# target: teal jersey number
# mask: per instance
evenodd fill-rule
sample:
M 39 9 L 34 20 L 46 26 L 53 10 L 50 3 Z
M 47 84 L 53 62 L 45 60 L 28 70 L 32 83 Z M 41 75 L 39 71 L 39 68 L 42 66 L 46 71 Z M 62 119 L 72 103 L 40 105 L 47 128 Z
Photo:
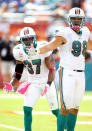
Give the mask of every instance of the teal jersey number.
M 40 69 L 41 63 L 41 59 L 35 59 L 37 60 L 32 60 L 32 63 L 31 65 L 31 62 L 27 61 L 28 60 L 24 61 L 24 64 L 27 68 L 30 74 L 34 74 L 34 69 L 33 71 L 32 65 L 35 65 L 36 65 L 36 74 L 40 74 Z
M 74 56 L 79 56 L 81 52 L 81 43 L 78 41 L 74 41 L 72 45 L 72 50 L 73 48 L 72 53 Z
M 40 69 L 41 63 L 41 59 L 35 59 L 37 60 L 32 60 L 32 64 L 35 65 L 36 65 L 36 74 L 40 74 Z
M 86 41 L 83 41 L 83 43 L 81 48 L 81 42 L 80 41 L 74 41 L 72 45 L 72 53 L 74 56 L 79 56 L 81 54 L 81 50 L 82 50 L 82 54 L 85 55 L 85 52 L 87 48 L 87 42 Z M 82 48 L 84 48 L 82 49 Z
M 82 53 L 84 56 L 87 49 L 87 42 L 85 41 L 83 41 L 83 48 Z

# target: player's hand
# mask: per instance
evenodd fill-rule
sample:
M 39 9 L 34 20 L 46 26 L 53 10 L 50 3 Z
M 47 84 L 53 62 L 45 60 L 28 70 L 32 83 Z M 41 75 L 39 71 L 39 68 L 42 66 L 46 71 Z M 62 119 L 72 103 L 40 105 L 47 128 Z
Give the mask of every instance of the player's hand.
M 13 87 L 10 83 L 6 82 L 4 82 L 4 89 L 3 87 L 4 91 L 9 92 L 15 91 L 13 89 Z
M 31 83 L 29 82 L 25 82 L 21 84 L 20 85 L 17 90 L 17 92 L 21 94 L 25 94 L 28 88 Z
M 47 84 L 46 83 L 45 88 L 42 94 L 40 95 L 43 96 L 47 93 L 47 91 L 50 86 Z

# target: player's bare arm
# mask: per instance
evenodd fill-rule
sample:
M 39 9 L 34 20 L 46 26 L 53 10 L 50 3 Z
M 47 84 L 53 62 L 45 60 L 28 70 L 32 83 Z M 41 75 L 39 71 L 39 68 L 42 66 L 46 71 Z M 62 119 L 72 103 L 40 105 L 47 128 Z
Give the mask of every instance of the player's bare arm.
M 87 44 L 87 50 L 92 50 L 91 43 L 91 41 L 89 37 Z
M 55 66 L 55 62 L 54 57 L 52 54 L 50 56 L 45 58 L 45 63 L 48 69 L 49 69 Z
M 48 78 L 48 82 L 47 82 L 50 86 L 51 84 L 54 79 L 55 75 L 55 70 L 56 72 L 55 67 L 55 60 L 53 56 L 53 55 L 52 53 L 49 57 L 45 58 L 45 63 L 49 70 Z
M 49 70 L 48 79 L 47 83 L 45 87 L 45 89 L 42 95 L 42 96 L 46 94 L 47 93 L 47 89 L 51 86 L 51 84 L 55 77 L 56 68 L 55 67 L 55 60 L 59 57 L 59 53 L 58 55 L 59 51 L 60 50 L 56 49 L 54 50 L 53 50 L 52 54 L 48 57 L 45 58 L 45 63 L 47 67 Z
M 45 57 L 45 63 L 49 71 L 48 76 L 47 85 L 46 83 L 45 88 L 42 94 L 41 93 L 42 96 L 46 94 L 47 93 L 47 89 L 51 86 L 51 84 L 55 77 L 55 71 L 56 73 L 55 64 L 55 60 L 53 56 L 53 55 L 52 53 L 49 57 Z
M 42 54 L 55 49 L 61 45 L 66 43 L 66 39 L 64 37 L 60 36 L 56 36 L 50 43 L 49 41 L 49 44 L 39 49 L 39 53 Z

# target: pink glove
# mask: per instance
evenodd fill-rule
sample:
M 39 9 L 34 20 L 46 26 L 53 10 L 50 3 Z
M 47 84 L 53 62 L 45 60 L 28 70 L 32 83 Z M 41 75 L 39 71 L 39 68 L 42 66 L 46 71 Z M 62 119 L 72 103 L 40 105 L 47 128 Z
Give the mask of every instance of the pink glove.
M 25 82 L 23 83 L 18 87 L 17 92 L 21 94 L 26 94 L 24 93 L 28 90 L 27 89 L 31 83 L 29 82 Z
M 4 82 L 4 88 L 3 89 L 7 92 L 12 92 L 13 91 L 13 87 L 10 83 L 6 82 Z
M 47 83 L 45 86 L 45 88 L 42 94 L 40 95 L 43 96 L 47 93 L 47 89 L 50 87 Z

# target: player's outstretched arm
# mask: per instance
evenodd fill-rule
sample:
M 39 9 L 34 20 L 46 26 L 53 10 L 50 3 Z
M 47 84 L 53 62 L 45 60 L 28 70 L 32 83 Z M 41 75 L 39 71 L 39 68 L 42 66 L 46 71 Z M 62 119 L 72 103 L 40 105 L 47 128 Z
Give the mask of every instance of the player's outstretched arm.
M 56 36 L 53 40 L 49 42 L 50 43 L 46 45 L 41 48 L 39 48 L 36 50 L 37 54 L 41 54 L 45 53 L 49 51 L 51 51 L 55 49 L 61 45 L 66 43 L 66 39 L 64 37 L 60 36 Z

